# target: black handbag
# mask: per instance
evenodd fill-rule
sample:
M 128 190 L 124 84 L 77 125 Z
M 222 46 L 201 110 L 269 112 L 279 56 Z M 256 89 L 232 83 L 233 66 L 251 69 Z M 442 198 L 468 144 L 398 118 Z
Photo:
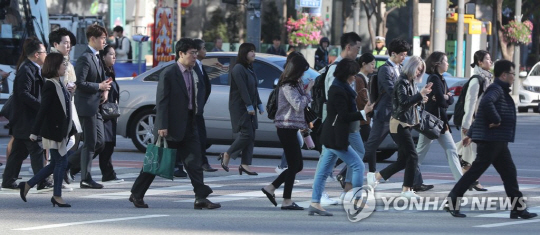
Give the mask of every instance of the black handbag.
M 101 112 L 103 120 L 109 120 L 118 118 L 120 115 L 118 104 L 114 103 L 103 103 L 102 106 Z
M 314 122 L 316 121 L 318 117 L 316 113 L 308 106 L 306 106 L 306 108 L 304 110 L 304 115 L 306 123 L 309 125 L 310 122 Z
M 424 105 L 422 105 L 422 107 L 420 111 L 419 112 L 419 124 L 414 126 L 414 129 L 425 136 L 429 139 L 431 140 L 439 138 L 441 132 L 444 126 L 444 122 L 434 115 L 426 111 Z
M 4 105 L 0 111 L 0 116 L 4 116 L 4 117 L 12 122 L 14 121 L 13 118 L 14 112 L 12 111 L 13 109 L 13 103 L 14 95 L 12 94 L 4 104 Z

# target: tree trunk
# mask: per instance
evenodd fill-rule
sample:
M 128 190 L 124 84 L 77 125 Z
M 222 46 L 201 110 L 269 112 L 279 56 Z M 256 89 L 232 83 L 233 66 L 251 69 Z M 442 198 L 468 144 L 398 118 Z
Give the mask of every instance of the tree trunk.
M 502 19 L 502 6 L 503 0 L 496 0 L 495 5 L 497 20 L 496 18 L 497 30 L 497 34 L 499 38 L 499 45 L 503 59 L 511 61 L 513 60 L 514 49 L 514 45 L 511 43 L 505 41 L 507 40 L 504 40 L 503 32 Z
M 369 10 L 369 9 L 366 3 L 364 2 L 362 2 L 366 13 L 367 19 L 368 31 L 370 35 L 371 48 L 375 48 L 376 44 L 375 37 L 376 37 L 375 32 L 373 28 L 372 22 L 371 20 L 373 15 L 373 11 L 370 15 Z
M 419 0 L 413 0 L 412 7 L 413 5 L 413 25 L 412 32 L 413 36 L 419 36 Z
M 383 6 L 382 8 L 383 1 L 379 2 L 375 16 L 376 16 L 376 29 L 377 35 L 375 36 L 384 36 L 383 31 L 383 27 L 385 26 L 383 22 L 384 20 L 380 13 L 381 13 Z
M 282 0 L 282 8 L 283 8 L 282 12 L 283 16 L 283 20 L 281 24 L 285 27 L 283 27 L 282 28 L 281 36 L 282 42 L 286 43 L 284 44 L 289 44 L 289 42 L 287 36 L 287 29 L 285 26 L 285 25 L 288 20 L 287 11 L 287 0 Z
M 239 29 L 239 43 L 241 44 L 245 42 L 246 34 L 245 35 L 246 23 L 246 16 L 247 18 L 245 7 L 245 0 L 243 0 L 239 7 L 238 27 Z
M 382 35 L 380 36 L 387 37 L 385 36 L 388 30 L 388 28 L 386 26 L 387 18 L 390 13 L 396 9 L 398 8 L 396 7 L 392 7 L 391 9 L 386 11 L 383 17 L 383 21 L 381 26 L 382 30 Z

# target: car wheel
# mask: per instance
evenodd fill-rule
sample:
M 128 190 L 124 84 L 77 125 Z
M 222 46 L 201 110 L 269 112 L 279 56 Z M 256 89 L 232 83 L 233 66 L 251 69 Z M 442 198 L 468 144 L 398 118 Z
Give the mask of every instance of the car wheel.
M 538 111 L 540 111 L 538 106 L 533 108 L 533 112 L 538 113 L 540 112 Z
M 129 130 L 131 138 L 133 143 L 139 151 L 144 152 L 146 151 L 146 148 L 149 143 L 154 143 L 155 139 L 154 138 L 153 131 L 156 115 L 153 109 L 147 109 L 138 113 L 133 120 L 133 121 Z
M 522 113 L 523 112 L 528 112 L 528 107 L 518 107 L 518 112 Z
M 391 157 L 396 151 L 397 150 L 381 150 L 376 153 L 377 162 L 380 162 L 385 160 Z

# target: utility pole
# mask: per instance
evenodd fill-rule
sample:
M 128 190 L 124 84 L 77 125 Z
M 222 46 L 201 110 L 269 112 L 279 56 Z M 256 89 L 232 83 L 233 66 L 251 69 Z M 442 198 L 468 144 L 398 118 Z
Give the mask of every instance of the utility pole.
M 353 22 L 354 20 L 353 27 L 353 31 L 359 34 L 360 32 L 360 0 L 353 0 Z
M 261 0 L 250 0 L 247 5 L 247 17 L 246 21 L 247 31 L 247 42 L 253 43 L 255 45 L 256 51 L 260 51 L 260 46 L 261 24 Z
M 181 0 L 175 0 L 176 11 L 177 15 L 176 32 L 176 41 L 179 41 L 181 38 L 181 27 L 182 15 Z
M 518 95 L 520 83 L 519 75 L 520 69 L 520 48 L 521 50 L 520 44 L 516 44 L 514 47 L 514 58 L 513 58 L 515 66 L 515 77 L 518 79 L 514 79 L 513 89 L 512 90 L 512 94 L 516 102 L 517 100 L 518 102 Z M 515 21 L 517 22 L 521 22 L 521 14 L 522 0 L 516 0 L 515 11 Z
M 433 51 L 441 51 L 441 52 L 445 51 L 446 29 L 446 14 L 447 0 L 435 0 L 434 18 L 433 37 Z
M 456 65 L 456 76 L 459 77 L 463 77 L 463 46 L 464 24 L 464 0 L 459 0 L 458 3 L 458 14 L 457 31 L 456 35 L 457 39 L 457 50 L 456 52 L 457 56 Z

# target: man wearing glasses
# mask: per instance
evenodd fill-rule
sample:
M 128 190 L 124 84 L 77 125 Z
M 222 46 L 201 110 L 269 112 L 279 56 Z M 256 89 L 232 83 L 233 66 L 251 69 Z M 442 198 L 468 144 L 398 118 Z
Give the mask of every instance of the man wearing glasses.
M 31 141 L 29 138 L 32 126 L 40 106 L 41 96 L 41 90 L 44 84 L 44 79 L 41 75 L 41 67 L 44 63 L 47 54 L 45 46 L 35 37 L 27 38 L 24 44 L 24 51 L 27 52 L 25 60 L 19 65 L 14 82 L 13 97 L 13 109 L 14 116 L 10 122 L 10 132 L 14 138 L 11 152 L 6 163 L 6 167 L 3 174 L 2 188 L 9 188 L 13 189 L 17 188 L 15 182 L 21 169 L 22 163 L 30 154 L 32 170 L 34 174 L 40 171 L 44 165 L 44 152 L 40 141 Z M 40 190 L 48 187 L 48 183 L 44 181 L 38 184 L 37 190 Z
M 89 45 L 85 52 L 77 59 L 75 68 L 77 92 L 75 94 L 75 104 L 83 132 L 84 145 L 68 159 L 72 167 L 80 163 L 81 171 L 81 177 L 80 188 L 87 188 L 100 189 L 104 187 L 92 179 L 91 175 L 92 157 L 101 151 L 104 145 L 104 135 L 103 120 L 99 110 L 99 106 L 106 101 L 110 87 L 111 79 L 106 78 L 103 62 L 99 57 L 99 51 L 104 49 L 107 35 L 106 29 L 99 25 L 93 24 L 86 29 L 86 35 Z
M 446 209 L 453 217 L 466 217 L 465 214 L 460 213 L 459 206 L 461 199 L 471 184 L 477 180 L 488 168 L 492 164 L 499 174 L 503 182 L 507 196 L 512 202 L 511 206 L 510 219 L 516 219 L 520 218 L 529 219 L 537 216 L 537 214 L 528 212 L 524 201 L 523 194 L 520 192 L 517 180 L 517 171 L 507 144 L 514 141 L 516 126 L 516 107 L 513 99 L 509 94 L 511 85 L 515 82 L 515 65 L 511 62 L 507 60 L 500 60 L 495 63 L 494 68 L 494 74 L 495 78 L 494 83 L 487 88 L 481 100 L 473 123 L 467 132 L 467 136 L 463 140 L 463 145 L 468 146 L 473 140 L 477 145 L 477 157 L 471 167 L 461 178 L 456 184 L 448 196 L 448 206 Z

